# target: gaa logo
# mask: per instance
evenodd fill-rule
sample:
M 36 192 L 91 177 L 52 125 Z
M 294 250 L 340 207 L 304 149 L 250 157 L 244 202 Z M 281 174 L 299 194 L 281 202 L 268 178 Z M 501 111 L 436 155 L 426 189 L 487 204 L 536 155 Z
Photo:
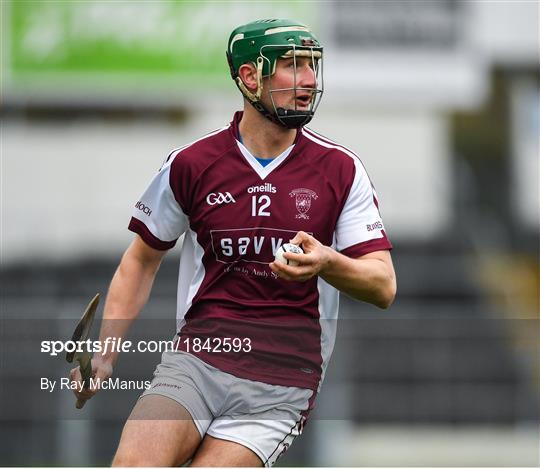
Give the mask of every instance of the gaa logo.
M 206 200 L 206 201 L 209 205 L 213 205 L 227 203 L 236 203 L 236 201 L 230 193 L 231 192 L 225 192 L 225 194 L 224 194 L 220 192 L 216 193 L 211 193 L 207 195 Z

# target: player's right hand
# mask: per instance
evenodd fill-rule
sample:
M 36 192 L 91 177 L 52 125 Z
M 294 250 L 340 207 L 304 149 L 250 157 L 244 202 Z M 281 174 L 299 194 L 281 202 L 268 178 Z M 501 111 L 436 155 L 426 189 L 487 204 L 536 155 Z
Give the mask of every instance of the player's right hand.
M 111 364 L 99 358 L 92 358 L 91 362 L 92 364 L 92 379 L 90 382 L 90 387 L 86 388 L 83 387 L 83 382 L 79 366 L 76 367 L 71 370 L 69 376 L 73 388 L 73 383 L 77 383 L 76 389 L 72 389 L 77 399 L 87 400 L 92 398 L 100 389 L 101 383 L 112 376 L 113 368 Z

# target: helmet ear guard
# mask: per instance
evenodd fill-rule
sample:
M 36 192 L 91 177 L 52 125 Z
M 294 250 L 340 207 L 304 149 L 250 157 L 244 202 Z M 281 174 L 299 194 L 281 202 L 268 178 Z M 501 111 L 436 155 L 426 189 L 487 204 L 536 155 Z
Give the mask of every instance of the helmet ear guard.
M 256 70 L 257 76 L 257 89 L 255 93 L 249 90 L 245 85 L 240 76 L 237 75 L 235 79 L 238 87 L 244 96 L 251 102 L 256 102 L 260 101 L 263 89 L 262 77 L 263 61 L 263 57 L 258 57 L 257 60 Z
M 263 89 L 262 77 L 263 57 L 257 57 L 257 90 L 254 94 L 246 87 L 238 73 L 234 68 L 229 50 L 226 53 L 230 69 L 231 75 L 237 86 L 243 95 L 254 108 L 266 117 L 274 122 L 279 123 L 272 114 L 271 112 L 266 109 L 260 101 Z

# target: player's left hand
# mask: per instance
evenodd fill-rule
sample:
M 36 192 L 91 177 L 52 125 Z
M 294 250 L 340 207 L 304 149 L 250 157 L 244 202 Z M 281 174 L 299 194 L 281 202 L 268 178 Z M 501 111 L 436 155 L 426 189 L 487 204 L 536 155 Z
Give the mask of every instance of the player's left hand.
M 298 262 L 298 266 L 287 265 L 280 262 L 275 261 L 269 264 L 272 271 L 282 278 L 293 281 L 306 281 L 317 275 L 326 268 L 330 261 L 330 252 L 331 248 L 325 246 L 312 236 L 300 230 L 291 241 L 290 239 L 290 243 L 298 245 L 303 249 L 304 254 L 297 254 L 290 252 L 284 253 L 283 257 L 289 260 Z

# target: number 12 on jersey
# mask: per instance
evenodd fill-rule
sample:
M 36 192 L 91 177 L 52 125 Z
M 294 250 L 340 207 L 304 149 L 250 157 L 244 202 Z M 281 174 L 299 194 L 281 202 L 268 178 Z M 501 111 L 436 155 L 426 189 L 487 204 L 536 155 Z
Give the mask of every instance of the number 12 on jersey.
M 262 195 L 258 196 L 253 194 L 252 199 L 252 211 L 251 216 L 271 216 L 270 212 L 266 210 L 271 204 L 271 198 L 267 195 Z

